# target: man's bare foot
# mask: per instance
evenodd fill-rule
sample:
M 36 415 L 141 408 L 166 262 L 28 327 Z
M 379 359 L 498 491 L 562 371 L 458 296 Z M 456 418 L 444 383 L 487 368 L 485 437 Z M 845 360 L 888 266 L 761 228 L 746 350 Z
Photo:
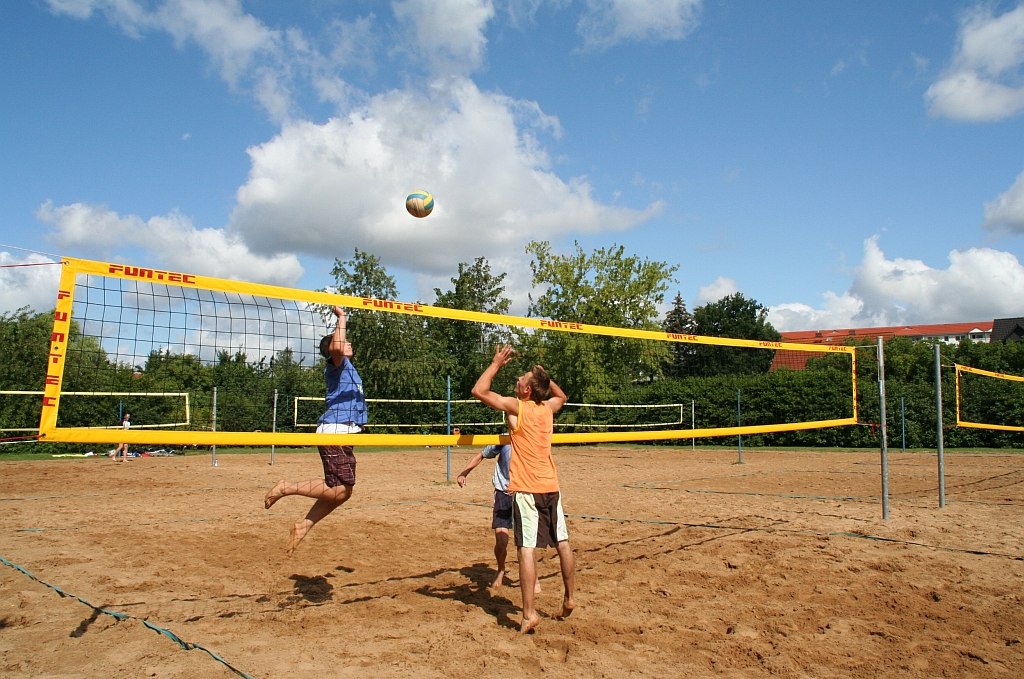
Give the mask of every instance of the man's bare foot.
M 498 589 L 503 585 L 504 581 L 505 571 L 500 569 L 493 580 L 489 586 L 489 588 L 494 589 Z
M 534 614 L 528 618 L 525 615 L 520 627 L 519 634 L 525 634 L 530 633 L 540 624 L 540 618 L 538 614 Z
M 304 521 L 296 523 L 292 526 L 290 534 L 290 539 L 286 548 L 286 555 L 291 558 L 296 548 L 308 532 L 309 528 Z
M 559 619 L 565 619 L 571 615 L 575 607 L 574 601 L 570 598 L 563 600 L 563 605 L 562 610 L 559 616 L 558 615 Z
M 283 492 L 286 481 L 282 479 L 278 481 L 272 489 L 266 493 L 264 501 L 265 509 L 270 509 L 277 500 L 284 496 Z

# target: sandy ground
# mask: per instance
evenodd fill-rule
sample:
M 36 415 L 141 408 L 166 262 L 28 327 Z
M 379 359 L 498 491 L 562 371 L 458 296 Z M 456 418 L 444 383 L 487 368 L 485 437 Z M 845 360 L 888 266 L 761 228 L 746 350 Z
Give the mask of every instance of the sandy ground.
M 117 465 L 104 458 L 0 463 L 0 675 L 7 677 L 449 677 L 460 679 L 487 677 L 1024 677 L 1024 456 L 945 454 L 947 505 L 939 509 L 936 455 L 889 453 L 889 519 L 882 520 L 880 453 L 767 452 L 750 449 L 719 451 L 586 447 L 556 451 L 577 565 L 577 611 L 560 621 L 561 584 L 555 550 L 544 550 L 538 567 L 544 589 L 537 602 L 543 620 L 534 634 L 517 635 L 520 599 L 515 574 L 504 588 L 488 591 L 493 572 L 489 460 L 476 469 L 464 490 L 447 481 L 446 450 L 361 451 L 355 498 L 315 528 L 290 560 L 283 555 L 290 524 L 304 514 L 311 501 L 290 496 L 264 511 L 263 494 L 279 478 L 298 480 L 322 475 L 316 453 L 234 455 L 202 456 L 139 459 Z M 474 449 L 451 449 L 451 481 Z

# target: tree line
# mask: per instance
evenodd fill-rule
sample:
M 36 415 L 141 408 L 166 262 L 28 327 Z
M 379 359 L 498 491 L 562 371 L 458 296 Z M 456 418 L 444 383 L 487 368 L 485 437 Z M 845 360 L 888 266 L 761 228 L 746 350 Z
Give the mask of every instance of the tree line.
M 370 397 L 384 399 L 434 399 L 465 399 L 499 343 L 513 343 L 520 354 L 506 374 L 517 374 L 536 362 L 545 365 L 574 402 L 614 404 L 694 403 L 698 428 L 829 419 L 852 412 L 849 368 L 838 355 L 813 358 L 800 370 L 772 369 L 773 351 L 593 336 L 567 332 L 528 332 L 514 327 L 352 309 L 347 334 L 356 349 L 356 361 Z M 577 242 L 568 254 L 556 254 L 548 242 L 536 241 L 527 245 L 533 284 L 526 315 L 596 325 L 773 342 L 782 337 L 769 323 L 765 306 L 737 292 L 689 311 L 678 293 L 662 314 L 677 266 L 629 255 L 621 245 L 585 252 Z M 211 393 L 217 388 L 218 431 L 291 430 L 293 395 L 323 395 L 322 366 L 298 362 L 291 347 L 254 361 L 241 351 L 222 350 L 212 363 L 193 356 L 154 350 L 141 367 L 113 363 L 98 341 L 71 325 L 63 391 L 88 391 L 103 383 L 108 391 L 191 393 L 193 427 L 212 418 Z M 900 338 L 885 343 L 885 364 L 890 444 L 922 449 L 937 446 L 934 347 Z M 986 344 L 965 340 L 957 346 L 941 346 L 945 443 L 949 447 L 1022 447 L 1024 437 L 1018 432 L 956 428 L 952 362 L 1013 375 L 1024 375 L 1024 343 Z M 0 390 L 42 390 L 53 315 L 22 309 L 0 315 Z M 744 445 L 869 447 L 879 445 L 877 369 L 873 345 L 864 345 L 858 364 L 860 426 L 747 436 Z M 459 265 L 448 289 L 435 288 L 433 306 L 507 315 L 511 305 L 504 288 L 505 273 L 494 273 L 483 257 Z M 97 397 L 61 400 L 59 425 L 116 424 L 124 407 L 140 422 L 174 421 L 174 399 Z M 351 259 L 334 261 L 330 291 L 362 297 L 398 299 L 397 282 L 375 255 L 356 249 Z M 1024 422 L 1024 399 L 1018 386 L 1011 383 L 970 393 L 972 413 L 998 421 Z M 0 428 L 38 425 L 39 401 L 0 396 Z M 424 406 L 396 403 L 374 403 L 370 417 L 377 423 L 413 424 L 424 417 Z M 635 408 L 602 414 L 610 425 L 629 424 L 641 415 Z M 453 421 L 482 421 L 470 405 L 455 405 Z M 565 427 L 592 413 L 567 411 L 559 423 Z M 299 421 L 315 421 L 320 404 L 312 400 Z M 735 445 L 734 438 L 703 440 L 701 444 Z

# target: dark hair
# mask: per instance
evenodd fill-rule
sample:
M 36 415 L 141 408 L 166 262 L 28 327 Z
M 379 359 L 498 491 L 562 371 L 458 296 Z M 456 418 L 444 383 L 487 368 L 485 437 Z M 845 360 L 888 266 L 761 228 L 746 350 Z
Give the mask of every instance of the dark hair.
M 551 396 L 550 383 L 550 377 L 545 369 L 539 365 L 534 365 L 531 371 L 531 397 L 534 402 L 539 403 L 547 400 Z
M 329 347 L 333 339 L 333 333 L 325 336 L 320 340 L 319 347 L 319 352 L 325 359 L 330 359 Z

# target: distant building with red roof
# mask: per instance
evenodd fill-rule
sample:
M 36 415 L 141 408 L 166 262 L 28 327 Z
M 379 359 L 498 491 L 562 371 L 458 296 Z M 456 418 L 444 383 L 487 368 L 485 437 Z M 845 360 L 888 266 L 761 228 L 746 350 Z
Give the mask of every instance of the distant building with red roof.
M 900 337 L 906 337 L 914 341 L 942 342 L 948 344 L 956 344 L 968 338 L 975 342 L 987 343 L 991 341 L 994 321 L 874 327 L 864 328 L 782 332 L 782 341 L 805 344 L 829 344 L 844 345 L 848 340 L 865 339 L 876 340 L 880 337 L 884 340 Z
M 941 342 L 945 344 L 957 344 L 965 339 L 980 343 L 992 342 L 993 328 L 997 321 L 979 321 L 957 323 L 927 324 L 841 329 L 781 332 L 781 341 L 802 344 L 843 345 L 852 340 L 888 340 L 898 337 L 905 337 L 914 341 Z M 802 369 L 810 357 L 814 355 L 809 352 L 777 350 L 770 369 L 775 370 L 781 367 L 792 369 Z M 1020 323 L 1012 327 L 1020 328 Z M 1012 332 L 1007 332 L 1007 336 L 1012 336 Z M 1000 321 L 1010 319 L 996 319 Z M 1020 321 L 1024 319 L 1012 319 Z

